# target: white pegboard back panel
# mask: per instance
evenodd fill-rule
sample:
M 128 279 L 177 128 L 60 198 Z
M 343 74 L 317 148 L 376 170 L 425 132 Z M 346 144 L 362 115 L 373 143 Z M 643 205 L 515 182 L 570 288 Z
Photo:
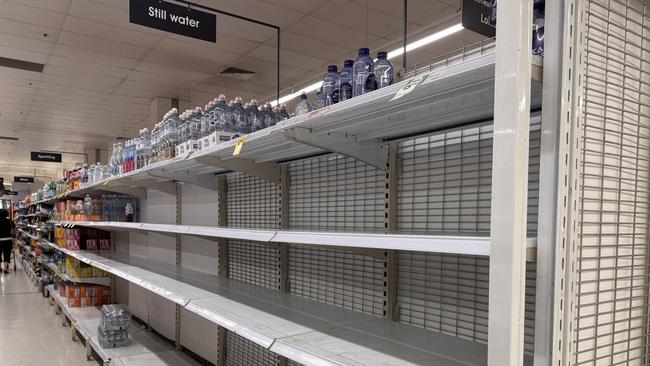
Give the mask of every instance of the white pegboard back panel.
M 183 309 L 181 312 L 181 345 L 189 349 L 193 352 L 215 365 L 217 364 L 218 356 L 217 338 L 218 328 L 216 324 L 207 321 L 203 318 L 195 314 Z
M 216 191 L 189 184 L 182 184 L 182 198 L 181 223 L 187 225 L 195 225 L 216 226 L 218 222 L 218 196 Z
M 290 183 L 289 188 L 289 226 L 293 229 L 298 229 L 330 231 L 380 231 L 384 229 L 384 210 L 385 172 L 356 159 L 335 154 L 329 154 L 322 156 L 291 162 L 289 166 Z
M 199 237 L 183 235 L 181 238 L 181 249 L 182 247 L 181 263 L 182 267 L 205 273 L 216 274 L 218 273 L 218 245 L 214 239 L 207 239 Z
M 384 315 L 385 306 L 384 301 L 384 264 L 382 259 L 362 254 L 356 254 L 348 250 L 338 250 L 314 248 L 290 245 L 289 250 L 289 283 L 290 293 L 299 296 L 351 310 L 359 311 L 380 317 Z
M 640 365 L 648 363 L 648 257 L 650 253 L 648 222 L 650 175 L 650 46 L 650 23 L 648 3 L 640 0 L 621 1 L 589 0 L 587 4 L 586 23 L 584 114 L 582 145 L 581 188 L 579 192 L 579 237 L 577 255 L 577 291 L 576 305 L 574 363 L 578 365 L 590 366 L 603 365 Z
M 401 142 L 399 148 L 400 169 L 398 175 L 398 231 L 406 233 L 423 233 L 447 235 L 489 235 L 490 227 L 492 168 L 492 140 L 493 126 L 491 122 L 459 129 L 443 131 L 407 140 Z M 533 237 L 537 229 L 540 130 L 538 122 L 532 122 L 530 136 L 528 203 L 528 234 Z
M 175 208 L 176 204 L 176 196 L 160 191 L 152 189 L 147 189 L 147 196 L 146 200 L 140 200 L 141 213 L 141 221 L 150 223 L 167 224 L 176 224 L 176 212 Z

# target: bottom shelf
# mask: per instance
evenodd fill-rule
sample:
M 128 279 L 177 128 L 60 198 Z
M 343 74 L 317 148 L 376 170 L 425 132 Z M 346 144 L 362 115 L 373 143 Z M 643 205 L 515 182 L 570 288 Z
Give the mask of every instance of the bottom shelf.
M 94 351 L 98 354 L 105 364 L 114 365 L 144 365 L 148 366 L 161 365 L 199 365 L 191 357 L 175 349 L 169 344 L 154 334 L 142 329 L 140 325 L 133 321 L 129 332 L 130 345 L 123 347 L 106 349 L 100 348 L 97 336 L 97 329 L 101 316 L 99 307 L 72 308 L 67 306 L 65 298 L 61 297 L 52 285 L 47 285 L 50 295 L 61 309 L 64 314 L 71 320 L 72 324 Z

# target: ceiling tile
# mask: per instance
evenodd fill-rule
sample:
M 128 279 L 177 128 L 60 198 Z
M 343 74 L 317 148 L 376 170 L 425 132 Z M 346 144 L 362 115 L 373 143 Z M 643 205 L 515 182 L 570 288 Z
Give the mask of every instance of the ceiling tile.
M 45 70 L 46 72 L 51 66 L 75 70 L 79 73 L 88 74 L 92 74 L 100 76 L 104 76 L 123 79 L 128 75 L 130 70 L 126 68 L 121 68 L 104 65 L 102 65 L 92 62 L 76 59 L 64 56 L 52 55 L 49 60 Z
M 58 43 L 53 52 L 53 55 L 70 58 L 112 67 L 131 69 L 137 65 L 139 61 L 137 59 L 119 56 L 76 47 L 59 44 Z
M 64 30 L 60 34 L 58 44 L 72 46 L 78 48 L 100 52 L 106 54 L 135 59 L 140 59 L 147 53 L 148 49 L 143 47 L 134 46 L 129 44 L 112 41 L 70 32 Z
M 69 16 L 66 20 L 62 29 L 67 32 L 80 34 L 85 36 L 127 44 L 145 48 L 152 48 L 164 37 L 161 35 L 155 35 L 137 30 L 129 29 L 118 26 L 101 23 L 77 17 Z
M 349 49 L 353 49 L 362 47 L 370 42 L 374 41 L 378 38 L 372 35 L 368 35 L 364 32 L 358 31 L 349 27 L 342 26 L 338 24 L 311 16 L 306 16 L 294 25 L 288 28 L 289 31 L 296 33 L 305 37 L 311 38 L 316 42 L 324 42 L 333 43 Z
M 7 1 L 0 2 L 0 18 L 19 20 L 23 22 L 58 29 L 62 26 L 66 15 L 64 12 L 57 12 L 46 10 L 40 4 L 40 0 L 38 5 L 32 6 L 25 5 Z

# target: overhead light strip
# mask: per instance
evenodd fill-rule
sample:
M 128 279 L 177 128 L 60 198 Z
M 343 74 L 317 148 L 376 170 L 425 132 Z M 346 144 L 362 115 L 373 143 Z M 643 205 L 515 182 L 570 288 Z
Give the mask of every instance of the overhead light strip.
M 461 31 L 464 27 L 460 23 L 447 28 L 420 39 L 406 45 L 406 51 L 409 52 L 427 45 Z M 272 105 L 282 104 L 294 99 L 301 95 L 303 93 L 309 93 L 319 89 L 322 83 L 321 81 L 309 85 L 293 93 L 286 95 L 275 101 L 271 102 Z M 399 48 L 389 52 L 387 56 L 390 59 L 402 55 L 404 52 L 404 47 Z

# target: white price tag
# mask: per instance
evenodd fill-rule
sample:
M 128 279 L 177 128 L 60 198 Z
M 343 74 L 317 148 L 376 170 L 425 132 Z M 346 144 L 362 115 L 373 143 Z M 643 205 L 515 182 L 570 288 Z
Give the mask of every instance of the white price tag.
M 417 86 L 423 82 L 428 78 L 429 74 L 425 74 L 418 76 L 408 80 L 405 84 L 394 96 L 391 100 L 392 101 L 399 99 L 404 96 L 412 92 Z

